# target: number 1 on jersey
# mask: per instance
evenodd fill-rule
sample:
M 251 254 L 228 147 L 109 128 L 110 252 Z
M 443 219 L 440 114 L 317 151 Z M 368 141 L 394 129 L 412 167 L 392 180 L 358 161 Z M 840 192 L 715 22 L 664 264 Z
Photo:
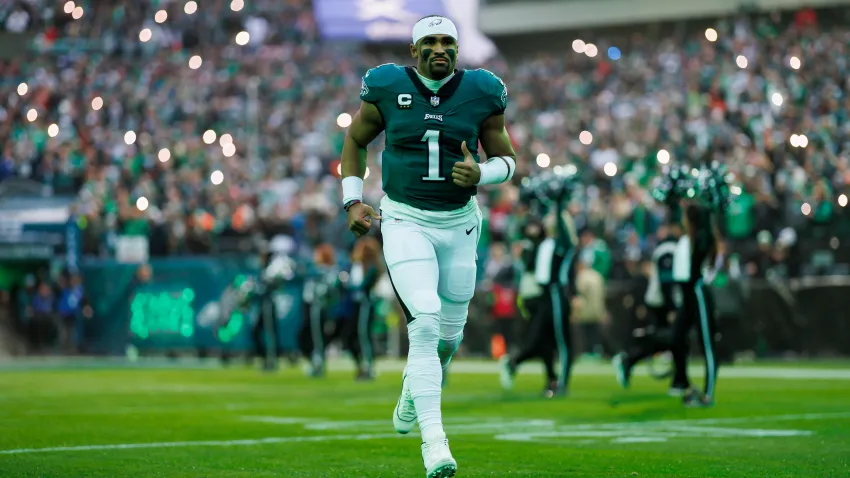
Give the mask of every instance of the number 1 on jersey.
M 431 181 L 435 182 L 440 181 L 445 181 L 447 178 L 440 176 L 441 157 L 441 153 L 439 141 L 440 134 L 440 130 L 427 130 L 421 140 L 428 143 L 428 175 L 421 178 L 424 181 Z

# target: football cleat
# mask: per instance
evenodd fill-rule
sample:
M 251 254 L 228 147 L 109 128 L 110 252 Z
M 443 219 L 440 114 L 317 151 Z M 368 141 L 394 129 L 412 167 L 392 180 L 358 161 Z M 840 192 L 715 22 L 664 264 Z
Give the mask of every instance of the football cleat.
M 683 399 L 683 403 L 686 408 L 709 408 L 713 406 L 713 402 L 710 398 L 703 395 L 698 391 L 694 389 L 690 389 L 684 396 Z
M 403 380 L 403 385 L 401 394 L 395 407 L 393 413 L 393 424 L 396 431 L 401 434 L 408 434 L 413 428 L 417 421 L 417 416 L 412 396 L 409 390 L 406 386 L 406 375 Z
M 457 462 L 452 456 L 449 448 L 447 439 L 443 439 L 422 444 L 422 454 L 427 478 L 447 478 L 455 476 L 457 469 Z
M 516 372 L 513 368 L 511 364 L 510 357 L 505 354 L 500 360 L 499 366 L 500 374 L 500 380 L 502 387 L 506 390 L 510 390 L 513 388 L 514 380 L 514 376 Z
M 631 367 L 627 367 L 627 356 L 623 353 L 619 353 L 613 357 L 612 364 L 615 370 L 616 378 L 621 387 L 625 389 L 629 387 Z

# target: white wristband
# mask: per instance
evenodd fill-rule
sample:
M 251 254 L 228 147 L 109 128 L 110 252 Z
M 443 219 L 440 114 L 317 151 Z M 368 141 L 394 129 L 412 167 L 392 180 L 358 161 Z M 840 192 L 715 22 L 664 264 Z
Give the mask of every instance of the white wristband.
M 492 157 L 487 162 L 479 164 L 481 175 L 478 185 L 497 184 L 505 182 L 511 179 L 516 168 L 516 164 L 514 158 L 506 155 L 501 157 Z
M 342 179 L 343 201 L 344 205 L 353 200 L 357 200 L 362 201 L 363 197 L 363 179 L 356 176 L 350 176 Z

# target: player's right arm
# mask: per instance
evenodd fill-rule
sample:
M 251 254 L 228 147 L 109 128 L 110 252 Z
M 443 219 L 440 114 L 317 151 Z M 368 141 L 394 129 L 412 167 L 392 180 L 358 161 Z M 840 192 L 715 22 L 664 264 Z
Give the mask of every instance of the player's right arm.
M 374 209 L 362 202 L 363 179 L 366 171 L 367 155 L 367 146 L 383 131 L 385 126 L 380 112 L 376 105 L 363 100 L 359 110 L 354 116 L 345 137 L 341 159 L 341 169 L 343 189 L 343 201 L 348 213 L 348 228 L 358 236 L 368 233 L 371 227 L 371 219 L 381 219 Z

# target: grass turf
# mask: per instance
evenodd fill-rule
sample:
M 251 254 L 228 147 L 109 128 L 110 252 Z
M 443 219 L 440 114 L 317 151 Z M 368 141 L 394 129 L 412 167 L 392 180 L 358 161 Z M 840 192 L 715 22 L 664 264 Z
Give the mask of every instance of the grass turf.
M 403 438 L 393 433 L 390 417 L 400 386 L 400 372 L 385 372 L 373 383 L 355 383 L 350 372 L 335 372 L 323 380 L 308 379 L 292 368 L 268 375 L 251 369 L 235 367 L 227 369 L 16 369 L 0 371 L 0 477 L 14 477 L 402 477 L 423 477 L 417 430 Z M 444 421 L 459 468 L 458 477 L 520 476 L 525 477 L 850 477 L 850 377 L 839 376 L 828 379 L 746 378 L 720 372 L 717 405 L 711 409 L 686 409 L 665 394 L 665 383 L 637 376 L 630 391 L 618 389 L 612 374 L 597 367 L 578 366 L 570 397 L 551 400 L 539 398 L 540 376 L 533 372 L 519 376 L 514 392 L 502 392 L 495 373 L 473 373 L 486 364 L 468 373 L 453 373 L 444 395 Z

